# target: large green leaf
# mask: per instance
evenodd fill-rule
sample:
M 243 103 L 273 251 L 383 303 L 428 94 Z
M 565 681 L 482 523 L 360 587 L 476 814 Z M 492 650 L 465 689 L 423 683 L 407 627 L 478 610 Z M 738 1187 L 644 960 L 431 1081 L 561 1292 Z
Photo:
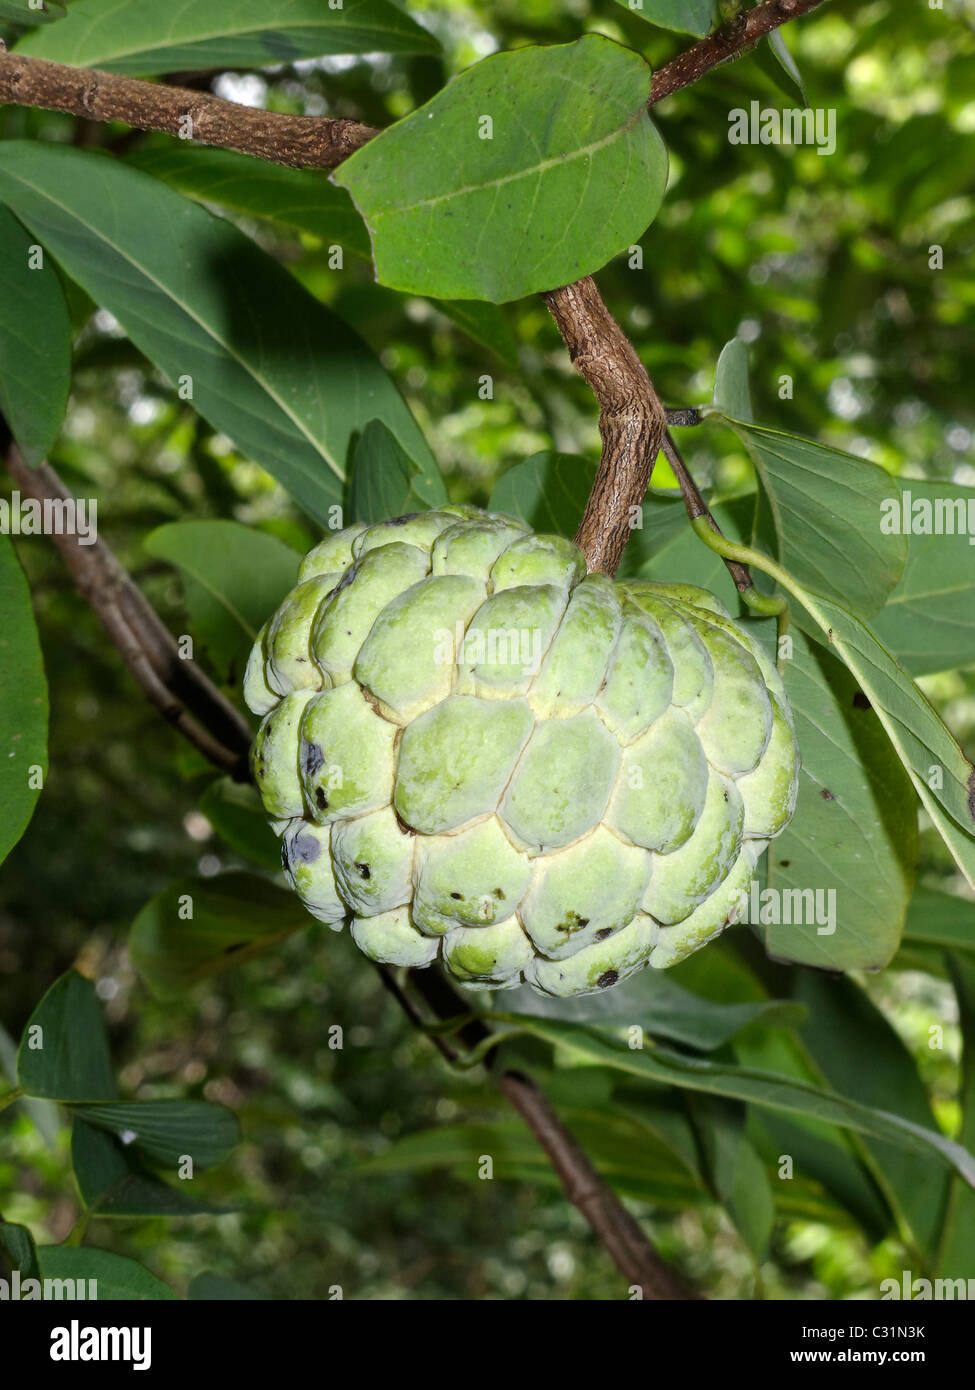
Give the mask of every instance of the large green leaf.
M 332 178 L 350 191 L 370 231 L 378 280 L 394 288 L 444 298 L 482 299 L 501 302 L 565 284 L 594 271 L 641 236 L 659 208 L 667 178 L 667 153 L 646 111 L 652 72 L 639 56 L 599 35 L 588 35 L 574 43 L 555 47 L 529 47 L 491 56 L 459 76 L 418 111 L 384 131 L 342 164 Z
M 752 422 L 752 413 L 749 382 L 748 348 L 742 339 L 736 338 L 726 343 L 719 356 L 716 366 L 713 405 L 717 411 L 743 422 Z
M 281 863 L 281 846 L 269 825 L 257 791 L 253 785 L 236 782 L 228 776 L 212 782 L 206 789 L 199 802 L 199 809 L 222 839 L 235 850 L 254 863 L 266 868 L 277 869 Z
M 838 1092 L 856 1095 L 858 1099 L 880 1110 L 893 1112 L 927 1129 L 937 1128 L 931 1106 L 913 1059 L 903 1042 L 863 990 L 850 979 L 831 979 L 816 971 L 801 971 L 795 975 L 795 998 L 807 1006 L 808 1014 L 799 1034 L 822 1078 Z M 914 1244 L 924 1256 L 930 1256 L 940 1229 L 949 1185 L 946 1173 L 932 1168 L 928 1159 L 869 1136 L 862 1141 L 870 1157 L 874 1175 Z
M 271 221 L 283 227 L 317 237 L 327 244 L 338 244 L 349 253 L 367 260 L 371 254 L 367 231 L 347 191 L 334 185 L 322 171 L 293 169 L 234 151 L 171 141 L 164 145 L 133 150 L 124 161 L 198 201 L 215 204 L 241 214 Z
M 0 206 L 0 351 L 0 408 L 27 464 L 33 465 L 41 461 L 52 447 L 60 431 L 67 402 L 71 371 L 71 326 L 63 291 L 54 265 L 45 259 L 37 268 L 30 268 L 35 242 L 6 208 Z
M 227 680 L 242 675 L 243 662 L 261 627 L 296 582 L 300 555 L 273 535 L 229 520 L 188 520 L 160 526 L 143 539 L 145 548 L 152 555 L 177 567 L 184 577 L 184 595 L 191 622 L 195 658 L 205 654 Z
M 718 21 L 719 15 L 716 0 L 615 0 L 618 4 L 655 26 L 697 37 L 704 37 Z
M 524 1015 L 498 1015 L 502 1019 L 588 1063 L 615 1068 L 647 1081 L 734 1099 L 848 1128 L 879 1138 L 953 1168 L 975 1188 L 975 1158 L 957 1144 L 898 1115 L 881 1111 L 818 1086 L 771 1073 L 685 1056 L 660 1047 L 630 1048 L 627 1042 L 590 1027 Z
M 64 0 L 0 0 L 0 19 L 9 19 L 19 24 L 32 25 L 48 23 L 64 18 L 67 12 Z
M 905 943 L 940 950 L 975 952 L 975 902 L 937 891 L 921 885 L 916 888 L 910 903 L 905 930 Z
M 185 1183 L 175 1186 L 166 1185 L 144 1170 L 133 1148 L 125 1145 L 110 1132 L 96 1128 L 82 1119 L 80 1113 L 75 1116 L 72 1132 L 72 1163 L 81 1198 L 86 1208 L 100 1216 L 123 1218 L 154 1216 L 168 1217 L 212 1213 L 215 1208 L 184 1195 Z
M 23 1279 L 40 1277 L 35 1244 L 30 1230 L 25 1226 L 5 1222 L 0 1217 L 0 1247 L 5 1253 L 12 1267 L 20 1271 Z
M 801 585 L 839 601 L 856 613 L 869 616 L 881 608 L 903 573 L 907 558 L 907 537 L 882 534 L 880 524 L 883 502 L 891 494 L 891 477 L 873 463 L 794 435 L 725 417 L 742 439 L 754 460 L 772 510 L 780 562 Z
M 0 145 L 0 194 L 78 283 L 117 318 L 138 348 L 172 380 L 192 389 L 192 405 L 215 427 L 232 438 L 240 450 L 273 473 L 301 506 L 322 523 L 329 521 L 329 507 L 340 502 L 345 472 L 356 434 L 375 416 L 383 419 L 435 489 L 443 484 L 426 441 L 388 374 L 355 332 L 307 293 L 289 273 L 236 228 L 142 172 L 89 152 L 37 142 L 8 141 Z
M 8 537 L 0 534 L 0 863 L 20 839 L 32 816 L 47 769 L 48 695 L 41 650 L 27 583 Z
M 375 52 L 433 53 L 440 47 L 434 38 L 388 0 L 344 0 L 337 8 L 323 0 L 205 0 L 165 0 L 72 0 L 68 18 L 53 28 L 32 34 L 17 45 L 17 52 L 82 67 L 96 67 L 140 76 L 191 68 L 245 67 L 287 63 L 316 56 Z
M 747 1115 L 744 1107 L 718 1097 L 694 1096 L 690 1107 L 705 1159 L 707 1175 L 714 1194 L 732 1220 L 754 1257 L 759 1260 L 766 1252 L 774 1221 L 774 1201 L 766 1168 L 745 1132 Z
M 309 926 L 312 920 L 294 896 L 264 879 L 241 873 L 228 873 L 209 880 L 189 880 L 173 884 L 147 903 L 133 922 L 128 943 L 132 961 L 152 992 L 163 999 L 180 996 L 188 986 L 269 950 L 297 929 Z
M 133 1259 L 92 1247 L 61 1246 L 39 1246 L 37 1251 L 41 1277 L 45 1280 L 97 1281 L 97 1301 L 170 1300 L 177 1298 L 174 1291 Z
M 73 1110 L 85 1123 L 115 1135 L 155 1165 L 175 1170 L 184 1158 L 191 1158 L 194 1169 L 207 1169 L 222 1163 L 240 1140 L 239 1125 L 233 1113 L 222 1105 L 200 1100 L 163 1099 L 142 1101 L 76 1105 Z
M 25 1028 L 18 1054 L 18 1083 L 27 1094 L 67 1102 L 114 1100 L 117 1093 L 101 1011 L 92 982 L 70 969 L 50 987 L 33 1012 Z
M 962 1124 L 959 1141 L 975 1152 L 975 964 L 968 958 L 949 956 L 949 967 L 958 1002 L 963 1041 L 962 1076 L 961 1090 Z M 971 1278 L 973 1257 L 975 1250 L 975 1193 L 956 1178 L 952 1183 L 938 1264 L 938 1275 L 950 1278 Z
M 769 846 L 767 865 L 768 904 L 752 924 L 764 928 L 767 949 L 773 957 L 835 970 L 876 969 L 888 963 L 898 946 L 913 885 L 918 843 L 916 802 L 911 783 L 874 712 L 864 706 L 856 680 L 838 659 L 798 631 L 792 631 L 792 658 L 782 664 L 786 687 L 794 713 L 802 763 L 798 804 L 792 823 Z
M 908 558 L 904 572 L 883 610 L 872 619 L 871 628 L 910 673 L 920 675 L 975 663 L 975 528 L 975 489 L 912 479 L 904 482 L 890 481 L 890 524 L 903 524 L 905 506 L 914 526 L 939 526 L 928 534 L 915 530 L 909 535 Z

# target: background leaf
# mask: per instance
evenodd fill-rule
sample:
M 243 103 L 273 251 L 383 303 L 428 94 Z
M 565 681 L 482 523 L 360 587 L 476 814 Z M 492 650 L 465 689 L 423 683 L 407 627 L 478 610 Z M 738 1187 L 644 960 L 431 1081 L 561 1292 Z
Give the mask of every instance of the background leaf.
M 227 221 L 213 216 L 146 174 L 84 151 L 33 142 L 6 141 L 0 147 L 0 193 L 73 278 L 118 319 L 137 347 L 173 381 L 190 378 L 194 408 L 278 479 L 309 514 L 324 524 L 330 506 L 340 501 L 346 466 L 355 434 L 373 417 L 382 417 L 435 489 L 442 483 L 427 443 L 389 376 L 355 332 L 307 293 L 293 277 Z
M 41 650 L 28 586 L 8 536 L 0 535 L 0 863 L 21 838 L 32 816 L 41 789 L 30 786 L 32 768 L 39 768 L 44 779 L 47 772 L 48 695 Z
M 241 676 L 250 649 L 262 625 L 296 583 L 300 554 L 276 537 L 258 529 L 227 520 L 189 520 L 163 525 L 150 532 L 142 542 L 148 553 L 177 567 L 184 579 L 184 594 L 194 641 L 194 660 L 201 654 L 209 658 L 225 680 L 233 681 Z
M 340 9 L 318 0 L 208 0 L 202 7 L 194 0 L 168 0 L 162 7 L 154 0 L 72 0 L 68 18 L 54 29 L 39 31 L 17 45 L 17 51 L 58 62 L 144 76 L 181 69 L 260 66 L 332 54 L 352 54 L 372 52 L 431 53 L 439 49 L 435 38 L 387 0 L 344 0 Z
M 111 1252 L 91 1247 L 39 1246 L 37 1251 L 41 1277 L 47 1279 L 97 1280 L 97 1301 L 170 1300 L 177 1298 L 173 1290 L 134 1260 Z
M 566 284 L 594 271 L 642 234 L 658 210 L 666 184 L 668 156 L 646 112 L 651 70 L 636 54 L 599 35 L 589 35 L 569 45 L 529 47 L 489 57 L 455 79 L 422 108 L 381 133 L 339 167 L 332 179 L 350 190 L 370 232 L 378 281 L 393 288 L 445 298 L 482 299 L 501 302 Z M 492 138 L 479 136 L 479 124 L 485 115 L 493 121 Z
M 718 21 L 719 17 L 716 0 L 615 0 L 632 13 L 646 20 L 652 25 L 697 37 L 704 37 Z
M 958 1002 L 963 1044 L 961 1086 L 962 1126 L 957 1139 L 971 1150 L 975 1150 L 975 964 L 970 959 L 950 956 L 949 967 Z M 972 1250 L 975 1246 L 975 1193 L 963 1183 L 953 1179 L 944 1223 L 943 1240 L 938 1263 L 938 1274 L 950 1278 L 970 1278 Z
M 112 1133 L 87 1123 L 78 1111 L 75 1116 L 72 1132 L 71 1157 L 80 1196 L 86 1208 L 104 1217 L 125 1218 L 156 1216 L 169 1217 L 213 1213 L 214 1207 L 192 1200 L 180 1188 L 166 1185 L 144 1170 L 133 1148 L 124 1146 Z
M 716 365 L 713 404 L 714 408 L 727 416 L 746 422 L 751 422 L 752 416 L 748 374 L 749 370 L 747 345 L 740 339 L 736 338 L 726 343 L 720 354 Z
M 73 970 L 69 970 L 55 981 L 32 1013 L 24 1032 L 18 1054 L 18 1083 L 29 1095 L 50 1098 L 64 1102 L 114 1100 L 117 1093 L 101 1011 L 92 982 Z
M 975 663 L 975 549 L 970 542 L 974 533 L 962 529 L 953 534 L 909 535 L 907 562 L 902 576 L 883 610 L 872 619 L 871 628 L 904 668 L 916 676 Z M 975 516 L 975 489 L 939 482 L 891 479 L 889 495 L 908 494 L 908 503 L 921 499 L 935 505 L 941 499 L 963 503 L 966 516 Z
M 128 943 L 132 962 L 154 994 L 162 998 L 174 998 L 195 982 L 219 973 L 268 950 L 296 930 L 312 925 L 312 920 L 294 895 L 262 879 L 242 873 L 228 873 L 209 880 L 190 880 L 174 883 L 146 904 L 133 923 Z M 192 900 L 192 919 L 180 915 L 181 899 Z
M 163 1099 L 132 1102 L 76 1105 L 74 1110 L 86 1123 L 111 1133 L 156 1165 L 175 1169 L 186 1156 L 192 1159 L 194 1168 L 205 1169 L 217 1166 L 225 1160 L 240 1140 L 239 1124 L 232 1112 L 219 1104 L 200 1100 Z
M 0 321 L 0 408 L 25 460 L 31 466 L 42 461 L 59 436 L 67 402 L 71 373 L 71 325 L 60 282 L 54 266 L 46 258 L 42 266 L 32 270 L 29 258 L 35 241 L 5 207 L 0 206 L 0 302 L 4 308 Z
M 64 0 L 42 0 L 42 7 L 31 5 L 30 0 L 0 0 L 0 19 L 9 19 L 19 24 L 33 25 L 50 23 L 63 18 L 67 12 Z
M 430 505 L 415 489 L 420 470 L 380 419 L 368 422 L 357 444 L 350 477 L 349 498 L 349 521 L 354 522 L 367 522 L 371 524 L 422 509 Z M 442 494 L 437 501 L 447 502 L 446 488 L 442 488 Z
M 199 802 L 199 809 L 222 839 L 232 848 L 253 862 L 266 868 L 279 869 L 281 864 L 281 852 L 280 843 L 271 829 L 254 785 L 235 782 L 228 776 L 212 782 L 205 790 Z

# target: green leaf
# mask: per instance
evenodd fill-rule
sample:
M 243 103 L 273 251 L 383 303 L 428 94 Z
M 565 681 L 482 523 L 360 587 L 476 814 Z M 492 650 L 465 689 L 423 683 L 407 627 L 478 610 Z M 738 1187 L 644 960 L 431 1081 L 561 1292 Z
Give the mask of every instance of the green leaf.
M 172 1300 L 177 1297 L 173 1290 L 134 1260 L 107 1251 L 89 1247 L 61 1246 L 38 1246 L 38 1254 L 41 1276 L 44 1280 L 75 1280 L 75 1291 L 78 1281 L 97 1281 L 97 1301 Z M 68 1292 L 64 1290 L 54 1297 L 66 1297 Z
M 747 346 L 741 339 L 735 338 L 726 343 L 719 356 L 716 368 L 713 405 L 716 410 L 727 416 L 746 422 L 753 421 L 749 385 L 749 367 Z
M 19 24 L 28 25 L 46 24 L 64 18 L 67 13 L 66 4 L 61 0 L 25 0 L 0 0 L 0 18 L 6 18 Z
M 92 982 L 72 969 L 55 980 L 38 1004 L 26 1025 L 18 1053 L 18 1083 L 27 1094 L 66 1102 L 114 1100 L 117 1094 L 103 1019 Z
M 536 453 L 510 468 L 495 483 L 489 502 L 489 510 L 505 513 L 525 521 L 537 531 L 571 537 L 575 534 L 596 473 L 597 462 L 579 456 L 545 450 Z
M 889 480 L 890 523 L 903 527 L 905 507 L 910 526 L 931 525 L 931 535 L 910 530 L 906 569 L 883 610 L 872 619 L 872 630 L 912 675 L 921 675 L 975 663 L 975 550 L 971 544 L 975 533 L 975 489 L 938 482 Z
M 280 844 L 270 827 L 255 787 L 250 784 L 237 783 L 228 776 L 212 782 L 206 789 L 199 802 L 199 809 L 223 840 L 232 848 L 253 862 L 265 868 L 278 869 L 281 864 Z
M 23 1279 L 40 1277 L 36 1249 L 32 1234 L 27 1227 L 6 1222 L 0 1219 L 0 1245 L 13 1268 L 19 1271 Z
M 963 1045 L 961 1092 L 962 1124 L 959 1141 L 971 1151 L 975 1151 L 975 962 L 955 956 L 948 956 L 949 968 L 958 1003 Z M 938 1263 L 938 1274 L 950 1278 L 971 1278 L 972 1253 L 975 1248 L 975 1193 L 956 1178 L 952 1183 Z
M 823 1080 L 842 1094 L 855 1094 L 858 1099 L 878 1110 L 891 1111 L 929 1130 L 937 1125 L 915 1062 L 901 1039 L 862 989 L 852 979 L 831 979 L 813 970 L 795 974 L 795 998 L 809 1009 L 799 1034 Z M 868 1136 L 863 1142 L 879 1184 L 920 1252 L 930 1254 L 940 1229 L 948 1188 L 947 1174 L 931 1170 L 928 1159 Z
M 149 533 L 143 541 L 148 553 L 177 567 L 184 576 L 184 594 L 194 641 L 194 658 L 205 654 L 225 679 L 239 678 L 248 653 L 262 625 L 296 583 L 300 557 L 296 551 L 269 533 L 231 521 L 189 521 L 166 524 Z
M 505 301 L 566 284 L 594 271 L 641 236 L 659 208 L 667 180 L 667 152 L 646 111 L 652 72 L 639 56 L 601 36 L 592 34 L 565 46 L 524 48 L 491 56 L 453 80 L 426 105 L 371 140 L 333 173 L 334 182 L 349 189 L 370 231 L 378 280 L 394 288 L 437 297 Z
M 881 534 L 880 521 L 883 505 L 891 490 L 891 478 L 877 465 L 810 440 L 726 417 L 727 423 L 738 433 L 754 460 L 772 510 L 780 562 L 799 583 L 867 617 L 880 609 L 900 578 L 907 560 L 907 537 Z
M 235 1114 L 221 1105 L 199 1100 L 164 1099 L 143 1101 L 75 1105 L 74 1110 L 86 1123 L 113 1134 L 154 1164 L 176 1169 L 186 1157 L 192 1159 L 193 1169 L 208 1169 L 223 1163 L 240 1140 L 239 1126 Z
M 188 1288 L 187 1299 L 194 1301 L 238 1301 L 242 1300 L 257 1301 L 266 1299 L 266 1295 L 247 1285 L 228 1279 L 209 1271 L 204 1271 L 193 1278 Z
M 368 422 L 357 444 L 351 471 L 349 497 L 349 521 L 376 523 L 387 519 L 423 509 L 429 505 L 415 489 L 420 475 L 416 465 L 380 419 Z M 436 501 L 447 502 L 446 490 L 441 483 L 441 495 Z
M 957 897 L 919 885 L 915 890 L 909 906 L 904 936 L 905 941 L 945 950 L 975 952 L 975 905 L 970 900 Z
M 764 923 L 752 913 L 752 925 L 764 927 L 766 947 L 772 957 L 833 970 L 876 969 L 886 965 L 897 950 L 913 885 L 918 848 L 917 811 L 911 783 L 874 712 L 864 706 L 856 679 L 831 653 L 793 629 L 792 658 L 782 664 L 786 688 L 793 709 L 802 762 L 797 810 L 789 826 L 769 845 L 766 884 L 771 893 Z M 787 904 L 789 916 L 800 921 L 785 922 Z
M 344 0 L 340 9 L 318 0 L 209 0 L 202 6 L 195 0 L 168 0 L 162 7 L 154 0 L 73 0 L 68 18 L 55 28 L 34 33 L 17 45 L 17 51 L 53 61 L 143 76 L 183 69 L 236 68 L 287 63 L 318 56 L 378 52 L 401 53 L 435 53 L 440 48 L 435 38 L 387 0 Z
M 435 489 L 442 481 L 425 439 L 384 367 L 355 333 L 300 286 L 293 276 L 227 221 L 214 216 L 142 172 L 90 152 L 38 142 L 4 141 L 0 147 L 0 194 L 78 283 L 117 318 L 138 348 L 173 381 L 192 389 L 192 404 L 211 425 L 233 439 L 240 451 L 268 469 L 311 516 L 326 524 L 330 507 L 340 502 L 353 439 L 371 418 L 382 417 Z
M 786 43 L 781 30 L 776 28 L 767 37 L 767 45 L 761 44 L 752 56 L 788 98 L 798 95 L 804 109 L 809 106 L 802 76 L 797 64 Z
M 507 365 L 513 368 L 518 368 L 518 344 L 500 308 L 484 301 L 470 300 L 435 300 L 431 302 L 447 318 L 458 326 L 474 341 L 490 349 Z
M 190 880 L 174 883 L 146 904 L 133 922 L 129 939 L 130 957 L 153 994 L 162 999 L 178 997 L 191 985 L 268 951 L 295 931 L 310 925 L 312 921 L 294 895 L 262 879 L 243 873 L 228 873 L 209 880 Z
M 645 970 L 606 993 L 571 999 L 550 999 L 524 987 L 507 992 L 497 1002 L 498 1010 L 611 1027 L 640 1027 L 651 1037 L 664 1037 L 700 1050 L 709 1051 L 720 1048 L 756 1019 L 770 1027 L 795 1027 L 804 1017 L 803 1010 L 787 1001 L 773 1000 L 727 1004 L 716 1003 L 680 987 L 660 971 Z
M 766 1253 L 774 1222 L 774 1203 L 766 1167 L 745 1133 L 746 1116 L 744 1108 L 716 1097 L 695 1097 L 691 1111 L 704 1153 L 712 1190 L 738 1230 L 753 1256 L 758 1260 Z
M 957 1144 L 902 1117 L 877 1110 L 813 1084 L 747 1068 L 682 1055 L 659 1047 L 632 1049 L 625 1043 L 585 1026 L 522 1015 L 499 1015 L 499 1017 L 591 1064 L 610 1066 L 648 1081 L 725 1097 L 808 1117 L 875 1136 L 954 1168 L 975 1187 L 975 1159 Z
M 908 773 L 923 804 L 969 882 L 975 887 L 975 770 L 918 687 L 859 619 L 828 599 L 794 585 L 791 590 L 823 630 L 832 646 L 850 669 L 875 710 Z
M 348 192 L 334 185 L 323 171 L 293 169 L 237 152 L 171 141 L 167 144 L 130 152 L 124 161 L 198 201 L 219 205 L 246 216 L 265 219 L 283 227 L 320 238 L 326 245 L 337 244 L 350 254 L 370 259 L 370 238 Z
M 48 694 L 41 649 L 33 613 L 29 589 L 9 537 L 0 534 L 0 863 L 21 838 L 32 816 L 47 769 Z
M 699 38 L 705 36 L 718 21 L 719 16 L 715 0 L 615 0 L 618 4 L 657 27 L 692 35 Z
M 208 1204 L 194 1201 L 177 1188 L 168 1186 L 145 1171 L 132 1147 L 125 1147 L 112 1133 L 98 1129 L 81 1118 L 80 1112 L 76 1112 L 72 1133 L 72 1162 L 82 1202 L 89 1211 L 105 1217 L 124 1218 L 156 1216 L 168 1217 L 215 1213 L 215 1209 Z
M 4 306 L 0 322 L 0 408 L 27 464 L 35 465 L 44 459 L 60 433 L 66 407 L 71 375 L 71 325 L 61 284 L 54 266 L 45 258 L 40 267 L 31 269 L 31 258 L 38 250 L 33 239 L 5 207 L 0 206 L 0 302 Z

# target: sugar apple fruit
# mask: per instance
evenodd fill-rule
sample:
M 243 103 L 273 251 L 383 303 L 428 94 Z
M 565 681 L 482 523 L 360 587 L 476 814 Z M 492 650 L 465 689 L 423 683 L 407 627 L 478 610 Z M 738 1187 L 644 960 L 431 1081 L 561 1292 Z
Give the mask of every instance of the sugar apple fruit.
M 281 840 L 285 872 L 310 913 L 339 931 L 347 921 L 358 948 L 375 961 L 417 967 L 440 959 L 451 976 L 474 988 L 504 988 L 524 982 L 555 997 L 595 992 L 650 966 L 670 967 L 728 926 L 767 842 L 787 825 L 795 806 L 799 761 L 790 707 L 776 666 L 711 593 L 690 585 L 588 576 L 582 551 L 561 537 L 537 534 L 511 517 L 457 505 L 329 534 L 303 559 L 297 584 L 259 636 L 246 669 L 244 698 L 262 721 L 253 749 L 253 771 L 267 813 Z

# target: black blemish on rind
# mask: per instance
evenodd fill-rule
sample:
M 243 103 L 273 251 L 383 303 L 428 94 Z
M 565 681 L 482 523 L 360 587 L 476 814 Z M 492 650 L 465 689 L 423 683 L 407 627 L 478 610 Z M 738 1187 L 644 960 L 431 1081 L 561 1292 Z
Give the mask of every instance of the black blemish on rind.
M 501 888 L 495 888 L 493 891 L 493 895 L 500 901 L 505 901 L 505 895 Z
M 281 856 L 282 866 L 286 871 L 289 867 L 290 861 L 288 849 L 286 843 L 282 840 L 281 847 Z
M 324 790 L 321 786 L 315 789 L 315 798 L 318 808 L 323 811 L 328 809 L 328 801 Z
M 780 860 L 779 863 L 780 867 L 787 868 L 791 866 L 791 860 L 785 859 L 787 860 Z
M 450 897 L 455 900 L 461 900 L 462 894 L 455 891 L 450 893 Z
M 836 800 L 834 794 L 827 788 L 823 788 L 820 793 L 823 800 L 830 801 Z
M 616 983 L 618 979 L 618 972 L 614 970 L 609 970 L 599 977 L 596 983 L 598 987 L 603 988 L 608 987 Z
M 306 776 L 313 777 L 324 765 L 325 760 L 321 746 L 302 738 L 301 743 L 301 764 Z
M 863 692 L 858 690 L 854 695 L 853 700 L 853 705 L 855 708 L 868 710 L 872 709 L 872 705 L 869 699 Z
M 603 940 L 611 934 L 612 928 L 609 927 L 602 929 L 595 934 L 594 941 L 598 942 Z
M 390 519 L 387 523 L 388 525 L 398 527 L 404 526 L 408 522 L 421 516 L 423 513 L 415 512 Z
M 363 862 L 355 862 L 355 867 L 360 876 L 363 880 L 369 880 L 371 876 L 370 870 L 367 864 Z

